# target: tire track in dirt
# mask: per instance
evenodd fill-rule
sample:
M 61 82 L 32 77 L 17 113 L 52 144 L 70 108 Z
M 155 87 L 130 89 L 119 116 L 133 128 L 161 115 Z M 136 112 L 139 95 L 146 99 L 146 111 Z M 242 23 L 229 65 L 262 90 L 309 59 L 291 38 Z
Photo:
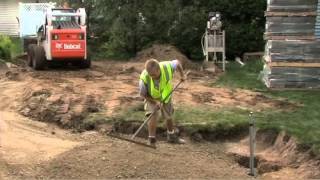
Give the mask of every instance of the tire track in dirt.
M 81 144 L 81 142 L 73 141 L 68 132 L 53 127 L 55 126 L 39 122 L 33 121 L 18 114 L 10 110 L 10 107 L 15 105 L 16 98 L 23 92 L 20 91 L 27 83 L 13 82 L 15 83 L 0 83 L 0 100 L 1 104 L 0 115 L 0 166 L 3 171 L 1 172 L 0 177 L 9 179 L 15 177 L 17 173 L 23 173 L 27 168 L 29 174 L 31 169 L 42 162 L 51 160 L 60 154 L 73 148 Z
M 51 133 L 53 132 L 49 126 L 40 122 L 35 122 L 22 117 L 15 113 L 0 111 L 1 115 L 1 124 L 4 125 L 0 132 L 1 140 L 1 153 L 6 161 L 11 164 L 36 164 L 42 161 L 47 161 L 53 158 L 59 154 L 73 148 L 80 143 L 67 140 L 67 136 L 65 139 L 61 139 Z

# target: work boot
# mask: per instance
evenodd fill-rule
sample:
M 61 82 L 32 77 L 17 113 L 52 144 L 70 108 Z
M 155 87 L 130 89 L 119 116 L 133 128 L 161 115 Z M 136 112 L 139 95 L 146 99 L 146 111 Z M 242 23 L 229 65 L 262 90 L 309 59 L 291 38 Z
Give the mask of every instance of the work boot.
M 185 140 L 181 138 L 178 137 L 178 134 L 173 132 L 174 133 L 167 132 L 167 140 L 169 143 L 176 144 L 185 144 Z
M 156 145 L 156 138 L 154 137 L 149 137 L 149 145 L 155 147 Z

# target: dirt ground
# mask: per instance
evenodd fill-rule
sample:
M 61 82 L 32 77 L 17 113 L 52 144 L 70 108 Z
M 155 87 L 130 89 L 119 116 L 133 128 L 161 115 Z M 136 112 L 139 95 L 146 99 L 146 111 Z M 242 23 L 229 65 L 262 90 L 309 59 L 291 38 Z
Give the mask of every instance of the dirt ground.
M 316 179 L 320 178 L 320 162 L 310 150 L 308 147 L 297 144 L 297 140 L 295 138 L 288 136 L 285 132 L 277 133 L 273 130 L 258 130 L 256 138 L 256 154 L 257 168 L 258 174 L 260 174 L 262 179 Z M 247 137 L 235 143 L 230 142 L 226 143 L 228 154 L 232 155 L 237 159 L 238 163 L 245 167 L 249 167 L 249 149 L 248 151 L 249 138 Z
M 248 169 L 239 163 L 232 153 L 235 146 L 229 142 L 208 142 L 196 143 L 192 142 L 186 137 L 188 143 L 184 145 L 171 145 L 161 140 L 157 149 L 151 149 L 108 137 L 94 131 L 88 131 L 80 133 L 71 131 L 92 112 L 99 112 L 109 116 L 114 114 L 118 109 L 140 101 L 137 85 L 139 75 L 143 68 L 143 62 L 133 62 L 99 61 L 93 63 L 93 67 L 89 70 L 81 70 L 72 67 L 66 68 L 51 68 L 44 71 L 34 71 L 25 66 L 0 67 L 0 179 L 25 178 L 81 179 L 102 178 L 204 178 L 239 178 L 244 179 L 251 177 L 247 175 Z M 282 107 L 291 108 L 292 104 L 280 100 L 276 101 L 268 98 L 259 93 L 245 90 L 220 88 L 208 86 L 217 79 L 215 74 L 192 70 L 189 79 L 177 92 L 174 97 L 176 104 L 196 106 L 204 104 L 209 107 L 216 108 L 227 106 L 232 106 L 247 109 L 262 110 L 266 108 Z M 272 178 L 287 178 L 286 174 L 276 176 L 266 176 Z M 286 165 L 281 169 L 285 172 Z M 60 127 L 72 128 L 66 130 Z M 242 147 L 237 143 L 237 147 Z

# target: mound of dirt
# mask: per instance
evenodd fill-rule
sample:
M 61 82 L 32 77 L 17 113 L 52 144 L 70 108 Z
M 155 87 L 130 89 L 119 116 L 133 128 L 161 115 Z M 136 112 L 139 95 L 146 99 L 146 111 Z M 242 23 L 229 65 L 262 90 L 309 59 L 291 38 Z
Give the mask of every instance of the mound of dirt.
M 175 47 L 171 45 L 163 44 L 155 44 L 148 48 L 143 50 L 137 53 L 136 57 L 131 60 L 135 61 L 139 61 L 143 62 L 151 58 L 158 59 L 156 60 L 162 61 L 166 61 L 170 60 L 177 59 L 181 62 L 184 67 L 189 65 L 193 63 L 183 54 Z
M 5 63 L 1 60 L 0 61 L 0 78 L 4 76 L 4 75 L 8 69 L 8 68 Z
M 76 95 L 71 93 L 69 94 L 59 94 L 47 89 L 41 89 L 39 90 L 31 90 L 25 93 L 22 104 L 19 111 L 23 115 L 40 121 L 53 122 L 58 124 L 63 127 L 70 128 L 75 128 L 81 130 L 83 120 L 91 113 L 99 112 L 103 106 L 99 102 L 99 97 L 92 95 Z
M 4 63 L 6 62 L 0 59 L 0 70 L 4 68 L 7 68 L 6 64 Z

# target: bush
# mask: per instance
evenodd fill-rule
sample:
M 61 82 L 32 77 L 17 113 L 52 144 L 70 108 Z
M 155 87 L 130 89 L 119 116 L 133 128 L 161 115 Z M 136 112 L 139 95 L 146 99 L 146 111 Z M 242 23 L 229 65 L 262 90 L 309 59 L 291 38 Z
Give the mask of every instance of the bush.
M 14 47 L 14 45 L 9 37 L 4 35 L 0 35 L 0 58 L 3 59 L 7 60 L 11 58 L 11 54 L 12 50 Z

